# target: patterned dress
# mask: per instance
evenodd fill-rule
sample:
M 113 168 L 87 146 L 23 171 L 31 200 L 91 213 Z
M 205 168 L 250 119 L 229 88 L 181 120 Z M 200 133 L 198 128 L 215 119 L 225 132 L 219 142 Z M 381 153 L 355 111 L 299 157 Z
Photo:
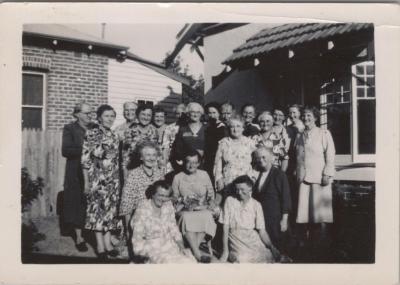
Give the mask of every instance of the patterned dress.
M 271 263 L 275 261 L 270 250 L 266 248 L 266 247 L 262 241 L 257 230 L 265 229 L 264 217 L 261 204 L 252 198 L 245 204 L 237 199 L 232 197 L 228 197 L 225 202 L 223 211 L 218 222 L 229 226 L 229 235 L 228 239 L 229 253 L 228 261 L 240 263 Z
M 218 148 L 215 159 L 214 170 L 214 175 L 216 183 L 219 179 L 223 179 L 225 185 L 229 184 L 236 178 L 241 175 L 247 175 L 254 176 L 251 163 L 251 154 L 255 149 L 255 141 L 249 138 L 243 136 L 236 140 L 229 137 L 224 138 L 220 140 Z
M 196 263 L 195 259 L 189 250 L 185 250 L 185 254 L 181 252 L 176 242 L 183 242 L 182 236 L 176 224 L 174 207 L 170 201 L 163 204 L 161 208 L 161 215 L 155 214 L 153 208 L 151 200 L 144 200 L 139 205 L 131 221 L 131 226 L 133 230 L 132 241 L 133 250 L 135 254 L 146 258 L 148 263 Z
M 273 165 L 277 167 L 281 166 L 283 160 L 288 160 L 289 158 L 288 154 L 290 142 L 288 135 L 285 128 L 283 128 L 283 131 L 279 133 L 272 131 L 266 139 L 261 133 L 252 137 L 257 146 L 264 146 L 268 148 L 271 148 L 274 155 L 274 160 Z
M 137 144 L 145 140 L 150 141 L 157 143 L 158 138 L 157 137 L 157 133 L 156 129 L 153 125 L 149 125 L 144 128 L 138 124 L 134 124 L 125 131 L 125 138 L 123 142 L 122 159 L 122 163 L 123 167 L 127 167 L 130 161 L 131 155 L 135 153 L 135 149 Z M 138 161 L 135 162 L 138 164 Z
M 178 123 L 174 123 L 167 125 L 164 131 L 163 137 L 162 140 L 162 147 L 164 158 L 164 159 L 167 163 L 166 168 L 166 173 L 167 173 L 173 170 L 171 163 L 169 162 L 171 153 L 171 150 L 175 140 L 176 135 L 178 132 L 180 127 Z
M 164 178 L 163 171 L 156 167 L 155 166 L 154 171 L 152 176 L 148 176 L 144 170 L 143 166 L 139 166 L 128 173 L 127 181 L 126 181 L 122 191 L 122 194 L 119 214 L 122 216 L 130 215 L 137 207 L 140 202 L 146 198 L 145 193 L 146 189 L 152 184 L 156 181 Z
M 112 131 L 101 126 L 87 131 L 84 139 L 81 162 L 83 169 L 88 170 L 89 178 L 90 191 L 87 195 L 87 204 L 85 228 L 97 231 L 104 231 L 113 230 L 119 228 L 118 219 L 116 218 L 117 212 L 117 206 L 119 202 L 119 182 L 118 159 L 118 136 Z

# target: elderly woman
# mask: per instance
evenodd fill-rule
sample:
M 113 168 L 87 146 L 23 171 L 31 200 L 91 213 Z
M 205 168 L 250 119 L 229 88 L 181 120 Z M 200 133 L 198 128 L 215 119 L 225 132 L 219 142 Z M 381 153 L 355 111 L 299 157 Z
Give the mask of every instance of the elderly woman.
M 157 166 L 157 160 L 159 153 L 158 147 L 155 143 L 147 141 L 142 141 L 136 146 L 136 150 L 140 158 L 140 165 L 132 170 L 129 170 L 124 187 L 123 186 L 119 215 L 125 217 L 126 226 L 128 225 L 132 215 L 138 204 L 145 199 L 145 192 L 147 188 L 157 180 L 163 179 L 164 176 L 162 171 Z M 127 232 L 128 238 L 130 234 Z
M 296 222 L 301 225 L 312 224 L 317 233 L 321 233 L 321 237 L 326 236 L 326 223 L 333 223 L 332 196 L 332 191 L 331 184 L 335 169 L 334 165 L 335 149 L 334 143 L 330 132 L 315 126 L 319 116 L 319 110 L 314 107 L 306 107 L 304 110 L 304 122 L 305 128 L 304 132 L 298 134 L 295 143 L 295 147 L 297 155 L 297 166 L 296 171 L 299 188 L 298 209 Z M 313 233 L 307 235 L 307 226 L 303 236 L 311 238 L 311 243 L 316 243 Z
M 64 185 L 63 214 L 63 221 L 75 231 L 75 245 L 78 251 L 84 252 L 88 250 L 86 243 L 82 236 L 82 228 L 84 227 L 86 214 L 85 199 L 83 194 L 84 182 L 81 164 L 82 147 L 86 130 L 92 126 L 91 119 L 92 107 L 88 104 L 82 103 L 75 106 L 73 114 L 77 121 L 64 126 L 62 138 L 62 155 L 67 158 Z
M 252 198 L 253 181 L 247 174 L 236 178 L 233 182 L 236 191 L 237 197 L 228 197 L 225 202 L 223 211 L 219 220 L 223 225 L 223 251 L 219 261 L 223 262 L 227 261 L 241 263 L 272 263 L 280 257 L 279 251 L 273 245 L 265 229 L 264 217 L 262 207 L 259 202 Z
M 101 260 L 106 260 L 108 256 L 116 257 L 119 253 L 113 247 L 110 240 L 111 236 L 110 231 L 119 229 L 119 225 L 117 217 L 117 207 L 119 200 L 119 195 L 118 146 L 119 142 L 118 137 L 111 129 L 116 116 L 114 109 L 108 105 L 101 105 L 97 111 L 98 127 L 87 130 L 83 144 L 82 157 L 81 159 L 84 177 L 84 189 L 86 196 L 87 204 L 85 228 L 95 232 L 97 247 L 97 254 Z
M 208 119 L 207 126 L 205 132 L 205 147 L 206 151 L 204 155 L 204 167 L 208 174 L 214 183 L 213 167 L 214 168 L 215 157 L 218 146 L 219 141 L 228 135 L 228 131 L 226 126 L 220 119 L 220 105 L 216 102 L 209 102 L 205 107 Z
M 131 221 L 131 227 L 134 229 L 132 237 L 132 246 L 136 255 L 144 257 L 147 263 L 195 263 L 196 261 L 190 252 L 184 248 L 182 236 L 176 224 L 175 215 L 175 210 L 170 200 L 171 190 L 168 184 L 164 181 L 156 181 L 148 190 L 148 199 L 141 202 L 138 207 Z
M 172 152 L 172 159 L 175 170 L 181 170 L 184 157 L 185 153 L 194 150 L 198 151 L 203 158 L 205 143 L 205 126 L 201 123 L 201 118 L 204 113 L 204 109 L 200 104 L 195 102 L 192 102 L 187 105 L 187 109 L 188 121 L 187 125 L 181 126 L 176 136 Z
M 259 126 L 258 125 L 253 123 L 254 118 L 255 120 L 256 114 L 256 109 L 254 105 L 255 104 L 253 104 L 248 103 L 243 105 L 241 110 L 242 118 L 243 116 L 245 122 L 243 135 L 247 137 L 251 137 L 258 134 L 260 130 Z
M 207 263 L 211 261 L 211 257 L 206 255 L 202 255 L 199 249 L 201 242 L 206 238 L 209 240 L 215 236 L 216 229 L 216 225 L 213 218 L 212 212 L 215 208 L 214 197 L 214 190 L 210 179 L 206 171 L 200 170 L 198 168 L 200 164 L 200 153 L 193 151 L 186 154 L 184 160 L 184 170 L 176 175 L 173 180 L 172 186 L 174 197 L 178 200 L 177 209 L 181 231 L 189 244 L 193 254 L 198 261 Z
M 261 129 L 260 134 L 253 136 L 252 138 L 256 144 L 258 146 L 262 145 L 272 149 L 275 157 L 274 162 L 274 166 L 279 168 L 284 171 L 286 171 L 288 164 L 287 143 L 284 137 L 274 131 L 274 119 L 270 112 L 264 110 L 258 117 L 258 122 Z
M 157 132 L 155 127 L 151 123 L 152 119 L 153 111 L 152 107 L 148 105 L 140 105 L 136 111 L 136 116 L 138 120 L 138 123 L 132 123 L 130 127 L 126 130 L 125 135 L 125 139 L 123 143 L 122 159 L 123 159 L 122 163 L 124 171 L 124 177 L 126 178 L 128 168 L 130 169 L 134 168 L 140 164 L 140 160 L 135 151 L 136 144 L 145 141 L 157 142 Z
M 252 161 L 251 154 L 255 148 L 255 142 L 251 139 L 244 136 L 243 137 L 244 123 L 241 118 L 237 116 L 232 116 L 228 122 L 229 136 L 220 140 L 215 158 L 214 173 L 217 191 L 228 190 L 226 189 L 235 178 L 241 175 L 252 173 L 252 167 L 251 163 Z

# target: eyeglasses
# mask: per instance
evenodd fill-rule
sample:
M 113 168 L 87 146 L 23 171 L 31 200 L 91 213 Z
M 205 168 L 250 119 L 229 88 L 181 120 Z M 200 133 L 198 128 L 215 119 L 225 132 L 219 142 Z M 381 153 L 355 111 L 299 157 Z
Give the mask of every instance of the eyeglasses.
M 94 112 L 80 112 L 83 114 L 87 116 L 91 116 Z

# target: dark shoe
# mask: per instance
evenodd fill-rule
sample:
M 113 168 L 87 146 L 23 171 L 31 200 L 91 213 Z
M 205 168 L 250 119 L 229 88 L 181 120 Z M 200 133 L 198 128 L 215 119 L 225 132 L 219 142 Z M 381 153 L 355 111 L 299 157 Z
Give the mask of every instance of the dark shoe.
M 78 244 L 75 244 L 76 249 L 80 252 L 84 252 L 88 251 L 88 248 L 85 241 L 82 242 Z
M 111 257 L 117 257 L 119 255 L 119 251 L 115 249 L 113 249 L 109 251 L 106 251 L 106 254 Z
M 201 256 L 199 262 L 202 263 L 210 263 L 211 261 L 211 257 L 209 256 L 203 256 L 205 255 Z
M 102 253 L 98 253 L 97 256 L 100 262 L 104 262 L 108 261 L 108 256 L 106 252 L 100 252 Z

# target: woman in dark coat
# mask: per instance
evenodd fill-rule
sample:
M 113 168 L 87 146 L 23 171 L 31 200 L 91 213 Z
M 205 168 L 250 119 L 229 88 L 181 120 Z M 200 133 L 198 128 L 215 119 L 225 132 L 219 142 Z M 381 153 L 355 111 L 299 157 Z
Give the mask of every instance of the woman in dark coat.
M 87 251 L 88 249 L 86 244 L 82 236 L 82 228 L 84 227 L 86 211 L 85 204 L 85 199 L 83 193 L 84 182 L 81 164 L 82 146 L 85 133 L 91 124 L 91 116 L 92 110 L 91 106 L 85 103 L 82 103 L 75 106 L 73 113 L 73 115 L 77 120 L 74 122 L 64 126 L 62 138 L 62 155 L 67 159 L 64 186 L 63 218 L 65 223 L 72 227 L 74 229 L 76 237 L 75 244 L 78 251 Z

